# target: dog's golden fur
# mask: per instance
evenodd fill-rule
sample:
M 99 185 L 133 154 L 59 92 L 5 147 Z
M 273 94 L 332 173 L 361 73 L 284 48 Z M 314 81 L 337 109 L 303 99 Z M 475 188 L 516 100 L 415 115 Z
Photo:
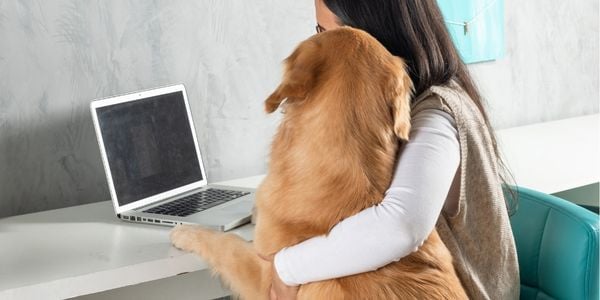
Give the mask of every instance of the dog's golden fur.
M 302 43 L 285 61 L 286 69 L 282 83 L 265 102 L 266 111 L 271 113 L 281 105 L 286 112 L 272 145 L 268 174 L 256 192 L 257 217 L 254 244 L 248 243 L 233 234 L 224 234 L 194 226 L 177 226 L 171 236 L 174 246 L 200 254 L 233 290 L 246 299 L 267 299 L 272 276 L 271 264 L 259 258 L 258 254 L 269 256 L 284 248 L 315 236 L 326 234 L 341 220 L 380 202 L 391 181 L 399 139 L 406 141 L 410 130 L 410 101 L 412 85 L 402 59 L 393 56 L 379 43 L 365 32 L 345 27 L 315 35 Z M 332 280 L 311 283 L 301 286 L 298 293 L 298 299 L 463 299 L 467 298 L 453 267 L 451 255 L 434 230 L 418 251 L 375 271 Z

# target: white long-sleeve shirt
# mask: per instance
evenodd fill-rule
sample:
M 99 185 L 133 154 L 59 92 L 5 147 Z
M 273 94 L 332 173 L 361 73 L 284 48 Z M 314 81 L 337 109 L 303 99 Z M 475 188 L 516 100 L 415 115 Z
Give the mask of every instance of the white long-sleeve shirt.
M 317 281 L 331 279 L 375 270 L 401 258 L 417 250 L 434 228 L 447 196 L 460 162 L 460 149 L 455 121 L 448 113 L 435 109 L 426 109 L 412 117 L 409 142 L 399 148 L 397 166 L 390 186 L 380 204 L 368 208 L 343 220 L 333 228 L 328 235 L 314 237 L 293 246 L 282 249 L 275 255 L 274 264 L 280 278 L 288 285 L 297 285 Z

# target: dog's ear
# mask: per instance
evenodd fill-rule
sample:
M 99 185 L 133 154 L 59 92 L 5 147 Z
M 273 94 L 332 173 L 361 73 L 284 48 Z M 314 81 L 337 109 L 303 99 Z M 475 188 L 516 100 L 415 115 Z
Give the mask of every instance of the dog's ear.
M 313 40 L 307 40 L 299 45 L 291 55 L 284 61 L 285 67 L 283 79 L 281 83 L 277 88 L 265 101 L 265 109 L 267 113 L 273 113 L 285 99 L 288 103 L 300 101 L 305 99 L 317 80 L 321 58 L 318 51 L 319 46 Z
M 391 77 L 389 82 L 390 86 L 386 89 L 392 93 L 387 96 L 391 101 L 391 105 L 394 123 L 394 131 L 397 137 L 405 141 L 409 141 L 410 123 L 411 119 L 410 110 L 410 102 L 414 89 L 412 81 L 407 71 L 406 65 L 402 59 L 398 57 L 394 57 L 395 71 Z

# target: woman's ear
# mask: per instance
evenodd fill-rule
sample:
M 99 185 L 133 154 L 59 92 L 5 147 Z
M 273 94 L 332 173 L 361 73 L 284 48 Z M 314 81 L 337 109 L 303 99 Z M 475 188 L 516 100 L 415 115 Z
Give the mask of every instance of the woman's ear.
M 265 109 L 267 113 L 271 113 L 275 111 L 283 101 L 287 99 L 287 102 L 294 102 L 303 100 L 313 88 L 320 69 L 319 67 L 321 59 L 318 52 L 318 47 L 316 43 L 311 40 L 307 40 L 299 45 L 291 55 L 284 61 L 285 69 L 283 79 L 281 83 L 277 88 L 265 101 Z
M 394 131 L 397 137 L 405 141 L 409 141 L 409 134 L 411 127 L 410 102 L 413 92 L 414 87 L 409 75 L 408 74 L 406 66 L 402 58 L 394 57 L 396 67 L 391 79 L 389 90 L 392 94 L 387 97 L 391 100 L 391 105 L 394 124 Z

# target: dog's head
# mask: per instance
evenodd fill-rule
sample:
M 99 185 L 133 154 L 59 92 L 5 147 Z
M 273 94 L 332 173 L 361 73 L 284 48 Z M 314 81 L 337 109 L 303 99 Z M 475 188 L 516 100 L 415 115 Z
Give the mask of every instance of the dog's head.
M 410 125 L 410 99 L 412 95 L 413 87 L 403 60 L 390 54 L 377 40 L 364 31 L 345 27 L 317 34 L 301 43 L 285 61 L 284 77 L 281 83 L 265 102 L 266 113 L 273 113 L 283 102 L 287 110 L 296 109 L 311 101 L 347 101 L 342 105 L 356 111 L 351 112 L 369 118 L 368 113 L 373 112 L 381 113 L 381 108 L 387 109 L 386 113 L 393 124 L 394 133 L 402 140 L 408 140 Z M 325 98 L 323 91 L 330 91 Z M 381 116 L 370 116 L 375 119 Z

